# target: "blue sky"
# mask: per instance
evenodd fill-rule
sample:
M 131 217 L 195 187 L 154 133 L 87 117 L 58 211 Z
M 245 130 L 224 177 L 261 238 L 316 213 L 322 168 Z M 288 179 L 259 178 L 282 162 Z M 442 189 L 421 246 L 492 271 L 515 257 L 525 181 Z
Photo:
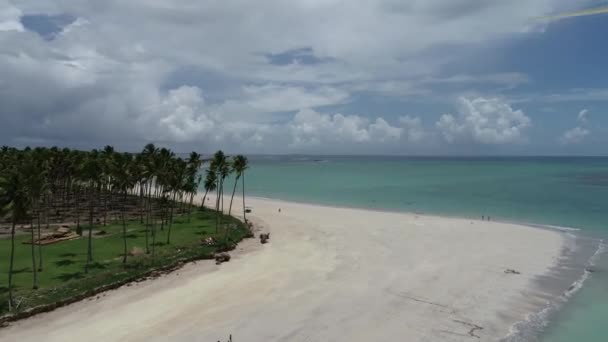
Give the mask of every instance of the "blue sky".
M 605 64 L 608 47 L 603 41 L 608 30 L 608 13 L 543 22 L 539 17 L 605 5 L 606 1 L 520 0 L 508 1 L 411 1 L 377 0 L 358 5 L 340 0 L 259 1 L 256 5 L 241 0 L 236 4 L 200 1 L 167 2 L 158 0 L 110 1 L 94 4 L 68 0 L 57 4 L 28 0 L 0 1 L 0 120 L 0 144 L 23 146 L 53 144 L 86 148 L 111 144 L 134 151 L 149 141 L 183 150 L 211 151 L 217 148 L 248 153 L 482 154 L 569 155 L 605 155 L 608 138 L 608 69 Z

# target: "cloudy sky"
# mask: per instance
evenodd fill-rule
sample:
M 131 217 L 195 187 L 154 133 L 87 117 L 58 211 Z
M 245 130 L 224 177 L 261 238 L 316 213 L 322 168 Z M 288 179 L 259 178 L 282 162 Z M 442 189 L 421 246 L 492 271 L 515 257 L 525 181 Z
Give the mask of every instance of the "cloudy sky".
M 134 151 L 149 141 L 184 151 L 195 150 L 206 152 L 221 148 L 231 152 L 258 153 L 387 154 L 429 154 L 606 155 L 608 150 L 608 45 L 605 41 L 608 30 L 608 15 L 585 16 L 554 21 L 542 20 L 545 16 L 608 4 L 605 0 L 387 0 L 361 1 L 339 0 L 115 0 L 93 1 L 71 0 L 0 0 L 0 145 L 55 145 L 83 148 L 99 147 L 107 144 Z

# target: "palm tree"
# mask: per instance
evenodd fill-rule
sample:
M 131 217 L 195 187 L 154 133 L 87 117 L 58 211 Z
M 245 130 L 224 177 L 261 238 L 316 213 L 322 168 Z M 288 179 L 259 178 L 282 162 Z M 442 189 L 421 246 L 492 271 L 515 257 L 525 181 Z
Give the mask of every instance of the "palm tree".
M 38 205 L 42 191 L 44 174 L 40 171 L 42 170 L 34 153 L 30 150 L 26 148 L 25 152 L 24 159 L 21 165 L 21 172 L 25 183 L 24 185 L 28 195 L 30 215 L 29 215 L 31 239 L 31 257 L 32 261 L 33 289 L 38 289 L 38 282 L 36 262 L 35 251 L 35 243 L 34 228 L 33 224 L 34 220 L 34 214 L 39 212 Z
M 211 164 L 211 168 L 217 175 L 217 185 L 216 208 L 216 233 L 218 232 L 221 220 L 220 207 L 220 203 L 222 203 L 222 209 L 223 207 L 223 201 L 222 197 L 223 193 L 223 182 L 229 173 L 230 169 L 226 161 L 226 157 L 224 153 L 220 150 L 215 153 L 212 160 Z
M 83 166 L 83 175 L 88 183 L 89 220 L 87 250 L 87 257 L 85 267 L 85 273 L 88 272 L 90 265 L 93 260 L 92 249 L 92 240 L 93 218 L 94 210 L 96 202 L 96 193 L 99 194 L 102 182 L 102 173 L 99 166 L 100 161 L 99 158 L 99 154 L 97 150 L 93 150 L 87 157 Z
M 114 158 L 115 151 L 112 146 L 106 145 L 100 154 L 101 159 L 100 164 L 102 170 L 101 187 L 103 191 L 104 195 L 104 207 L 103 226 L 107 225 L 108 201 L 112 204 L 112 192 L 111 188 L 112 180 L 112 173 Z
M 213 191 L 216 190 L 217 184 L 217 175 L 215 171 L 211 168 L 206 171 L 206 177 L 204 183 L 205 192 L 201 205 L 201 209 L 204 209 L 204 205 L 205 203 L 206 197 L 209 191 Z
M 23 171 L 22 173 L 14 163 L 13 166 L 5 169 L 3 172 L 5 176 L 0 178 L 0 212 L 3 217 L 10 216 L 11 220 L 11 247 L 8 277 L 8 287 L 9 301 L 8 303 L 9 311 L 11 311 L 14 302 L 12 284 L 13 286 L 13 274 L 15 250 L 15 234 L 16 224 L 27 216 L 27 210 L 29 203 L 29 197 L 27 192 Z
M 228 161 L 226 157 L 225 156 L 221 163 L 218 167 L 220 178 L 220 188 L 221 202 L 220 200 L 221 206 L 221 211 L 223 214 L 224 194 L 224 185 L 225 179 L 229 176 L 232 171 L 232 170 Z
M 189 206 L 188 210 L 189 210 L 188 222 L 190 222 L 193 200 L 196 194 L 201 181 L 201 175 L 198 175 L 201 166 L 203 162 L 201 158 L 201 155 L 192 151 L 187 162 L 187 169 L 188 177 L 185 191 L 190 194 Z
M 243 206 L 243 213 L 244 221 L 247 225 L 246 211 L 245 200 L 245 171 L 249 168 L 248 164 L 248 160 L 245 156 L 241 156 L 243 159 L 239 162 L 240 166 L 240 170 L 242 177 L 242 194 L 243 202 L 242 200 Z
M 150 223 L 150 217 L 152 214 L 152 194 L 153 186 L 155 175 L 155 161 L 157 153 L 157 150 L 154 144 L 147 144 L 144 148 L 141 154 L 143 159 L 144 166 L 142 175 L 146 181 L 147 195 L 146 195 L 144 190 L 144 197 L 147 197 L 146 207 L 147 207 L 145 232 L 145 236 L 146 254 L 150 253 L 149 245 Z
M 50 163 L 49 150 L 40 151 L 42 161 L 41 166 L 42 188 L 41 186 L 40 200 L 44 206 L 44 213 L 47 229 L 48 231 L 50 223 L 49 221 L 50 199 L 52 195 L 51 188 Z M 43 259 L 41 237 L 41 228 L 40 209 L 37 216 L 37 237 L 39 242 L 38 245 L 38 271 L 43 272 Z M 77 207 L 76 213 L 78 218 L 79 218 L 78 214 L 79 212 Z M 78 206 L 78 198 L 75 200 Z M 79 219 L 78 223 L 79 226 Z
M 131 173 L 133 170 L 132 155 L 126 153 L 114 155 L 112 175 L 112 191 L 115 191 L 122 195 L 123 201 L 122 205 L 120 207 L 123 231 L 123 264 L 126 264 L 127 260 L 127 236 L 125 212 L 127 202 L 128 190 L 134 186 L 133 177 Z
M 154 160 L 156 176 L 156 184 L 158 193 L 160 197 L 159 205 L 161 224 L 161 232 L 164 228 L 165 220 L 167 216 L 167 209 L 170 195 L 169 180 L 171 176 L 170 165 L 174 157 L 174 153 L 165 148 L 161 148 L 155 156 Z M 154 261 L 155 256 L 156 234 L 156 220 L 154 220 L 152 232 L 152 260 Z
M 0 176 L 2 176 L 1 203 L 2 214 L 12 222 L 13 247 L 11 259 L 15 258 L 14 237 L 16 226 L 29 221 L 31 240 L 36 241 L 34 226 L 36 219 L 38 228 L 38 255 L 32 242 L 31 249 L 33 288 L 37 287 L 39 272 L 43 270 L 41 221 L 46 221 L 46 227 L 49 231 L 51 224 L 73 219 L 78 233 L 82 236 L 81 223 L 82 214 L 86 223 L 88 215 L 88 229 L 85 274 L 90 270 L 93 260 L 92 238 L 94 226 L 102 217 L 105 224 L 109 221 L 122 221 L 123 245 L 124 252 L 123 263 L 127 263 L 127 242 L 126 235 L 128 219 L 138 216 L 142 224 L 145 211 L 146 253 L 150 252 L 149 234 L 152 233 L 152 261 L 155 255 L 157 224 L 160 218 L 161 230 L 167 227 L 167 243 L 171 243 L 172 228 L 175 218 L 188 212 L 188 221 L 191 215 L 193 199 L 203 178 L 199 171 L 203 161 L 198 153 L 192 152 L 187 160 L 179 159 L 167 148 L 158 149 L 152 144 L 148 144 L 139 155 L 120 154 L 107 145 L 102 152 L 95 150 L 88 152 L 55 147 L 18 150 L 14 148 L 4 147 L 0 148 Z M 243 178 L 243 197 L 244 193 L 244 175 L 241 156 L 236 156 L 230 164 L 222 151 L 217 151 L 204 178 L 205 193 L 203 204 L 209 191 L 216 191 L 216 233 L 221 225 L 224 198 L 224 182 L 232 171 L 236 172 L 236 179 L 230 202 L 230 214 L 239 178 Z M 9 275 L 11 287 L 13 279 L 12 270 Z M 132 207 L 136 208 L 133 214 Z
M 240 178 L 244 173 L 244 172 L 247 167 L 247 158 L 242 155 L 238 155 L 233 158 L 232 165 L 232 169 L 235 174 L 235 181 L 231 198 L 230 202 L 228 214 L 230 217 L 233 200 L 238 182 Z M 244 194 L 243 197 L 244 200 Z
M 174 206 L 176 199 L 177 195 L 183 187 L 184 180 L 184 176 L 186 173 L 186 162 L 179 158 L 172 162 L 170 167 L 171 171 L 168 180 L 169 191 L 172 192 L 172 198 L 169 203 L 170 203 L 170 212 L 169 217 L 166 243 L 170 244 L 171 231 L 173 220 L 173 216 Z

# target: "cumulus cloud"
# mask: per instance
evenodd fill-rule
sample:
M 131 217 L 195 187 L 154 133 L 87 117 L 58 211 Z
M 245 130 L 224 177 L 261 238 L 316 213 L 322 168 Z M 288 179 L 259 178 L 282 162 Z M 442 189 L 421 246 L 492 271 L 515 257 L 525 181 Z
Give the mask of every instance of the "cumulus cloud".
M 276 152 L 287 148 L 294 151 L 307 150 L 312 147 L 321 146 L 331 151 L 342 151 L 351 144 L 361 144 L 381 146 L 399 141 L 403 128 L 389 124 L 385 119 L 379 117 L 372 120 L 356 115 L 331 114 L 321 113 L 311 109 L 301 109 L 289 120 L 279 123 L 267 123 L 248 120 L 243 116 L 234 120 L 226 120 L 227 108 L 232 109 L 224 104 L 213 104 L 207 103 L 200 88 L 189 86 L 183 86 L 172 90 L 148 101 L 156 101 L 156 105 L 148 107 L 146 112 L 138 117 L 136 126 L 141 128 L 137 132 L 147 140 L 170 141 L 181 143 L 188 142 L 220 147 L 224 144 L 228 144 L 234 148 L 262 148 Z M 412 129 L 420 126 L 420 119 L 412 119 Z
M 398 140 L 401 134 L 401 128 L 390 126 L 383 118 L 377 118 L 374 122 L 356 115 L 328 114 L 320 113 L 310 109 L 305 109 L 297 112 L 292 121 L 287 125 L 293 138 L 292 147 L 301 147 L 314 146 L 324 144 L 331 144 L 381 142 L 393 140 Z
M 576 127 L 564 132 L 564 133 L 560 139 L 561 144 L 575 144 L 580 143 L 591 133 L 588 129 L 580 127 Z
M 525 130 L 531 126 L 531 120 L 522 110 L 515 110 L 506 102 L 498 98 L 486 98 L 480 97 L 471 99 L 462 96 L 459 100 L 460 109 L 458 115 L 446 114 L 442 115 L 436 125 L 443 137 L 448 142 L 453 142 L 470 141 L 483 144 L 496 144 L 521 143 L 526 141 Z
M 587 115 L 589 111 L 587 109 L 583 109 L 578 113 L 577 118 L 578 126 L 575 127 L 566 131 L 560 136 L 558 140 L 561 144 L 566 145 L 578 144 L 584 141 L 586 137 L 590 135 L 591 131 L 586 127 L 588 123 L 588 119 Z
M 224 144 L 228 144 L 231 148 L 248 146 L 259 146 L 274 135 L 272 125 L 247 121 L 242 119 L 226 120 L 225 106 L 207 104 L 200 88 L 189 86 L 182 86 L 150 99 L 150 102 L 156 101 L 156 105 L 150 106 L 137 119 L 138 134 L 146 140 L 185 143 L 221 148 Z
M 406 140 L 411 143 L 418 143 L 422 141 L 427 135 L 427 133 L 423 127 L 421 119 L 419 117 L 403 116 L 399 118 L 399 122 L 402 128 L 402 137 Z
M 425 133 L 419 118 L 409 118 L 394 122 L 370 110 L 360 115 L 326 114 L 327 106 L 349 104 L 359 92 L 378 92 L 395 98 L 429 93 L 420 84 L 432 86 L 439 83 L 456 84 L 482 82 L 497 85 L 514 85 L 526 82 L 525 76 L 515 73 L 501 73 L 480 77 L 440 75 L 441 67 L 455 58 L 459 46 L 492 41 L 496 38 L 528 32 L 531 18 L 557 10 L 559 0 L 497 1 L 480 3 L 475 0 L 452 1 L 434 0 L 409 2 L 390 0 L 358 2 L 338 0 L 250 1 L 238 0 L 234 2 L 186 0 L 177 4 L 161 0 L 146 0 L 86 2 L 75 0 L 51 1 L 28 0 L 0 1 L 0 143 L 43 141 L 67 145 L 84 144 L 138 144 L 160 140 L 170 143 L 192 143 L 192 147 L 210 149 L 217 145 L 230 149 L 273 145 L 277 150 L 318 141 L 377 145 L 424 141 Z M 68 14 L 74 20 L 49 40 L 23 26 L 20 20 L 24 15 L 61 16 Z M 483 141 L 492 141 L 482 131 L 472 134 L 471 125 L 463 122 L 459 116 L 452 116 L 455 125 L 444 135 L 460 138 L 459 129 Z M 498 124 L 495 134 L 501 142 L 518 140 L 523 124 L 514 122 L 514 133 Z M 184 80 L 177 71 L 185 69 L 216 76 Z M 220 97 L 210 98 L 204 90 L 221 88 Z M 287 62 L 276 61 L 286 55 Z

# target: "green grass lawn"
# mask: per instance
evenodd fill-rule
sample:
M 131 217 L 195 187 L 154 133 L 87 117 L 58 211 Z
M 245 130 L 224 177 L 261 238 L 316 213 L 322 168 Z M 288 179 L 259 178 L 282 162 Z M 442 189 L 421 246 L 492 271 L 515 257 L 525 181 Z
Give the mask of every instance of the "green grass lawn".
M 31 245 L 22 243 L 29 240 L 29 235 L 16 237 L 14 276 L 13 290 L 15 298 L 20 304 L 16 312 L 42 304 L 48 304 L 82 294 L 100 286 L 118 282 L 123 282 L 136 279 L 158 268 L 169 267 L 183 261 L 210 258 L 214 252 L 224 246 L 206 246 L 201 244 L 201 239 L 210 236 L 219 241 L 224 241 L 224 230 L 215 233 L 216 212 L 194 210 L 189 224 L 187 216 L 176 217 L 171 232 L 171 244 L 166 244 L 167 227 L 161 232 L 157 224 L 156 255 L 153 261 L 151 255 L 128 256 L 127 266 L 122 263 L 123 248 L 122 225 L 117 222 L 107 226 L 96 226 L 93 232 L 103 230 L 108 234 L 100 236 L 94 236 L 92 245 L 94 262 L 87 275 L 84 271 L 87 248 L 87 227 L 83 226 L 83 237 L 75 240 L 61 242 L 42 247 L 43 261 L 43 272 L 38 272 L 39 290 L 32 290 L 32 272 Z M 10 251 L 10 239 L 0 239 L 0 246 L 0 315 L 8 313 L 8 275 Z M 136 219 L 127 223 L 127 250 L 137 247 L 145 250 L 145 226 Z M 223 216 L 222 221 L 225 227 L 229 227 L 228 243 L 234 244 L 248 235 L 248 231 L 243 223 L 232 217 Z M 38 250 L 36 245 L 36 258 L 38 258 Z

